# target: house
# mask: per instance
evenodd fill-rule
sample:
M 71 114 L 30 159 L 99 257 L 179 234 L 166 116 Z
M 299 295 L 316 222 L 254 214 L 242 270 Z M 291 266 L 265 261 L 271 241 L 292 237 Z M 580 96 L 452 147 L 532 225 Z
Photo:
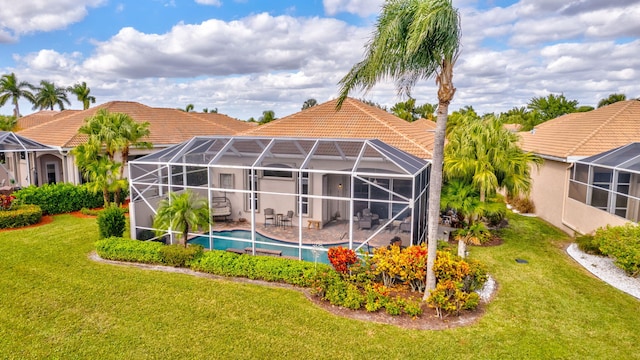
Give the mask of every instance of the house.
M 18 135 L 49 146 L 56 150 L 45 152 L 41 151 L 34 155 L 33 161 L 28 165 L 24 154 L 20 152 L 20 158 L 7 161 L 8 166 L 0 170 L 0 178 L 15 178 L 22 187 L 31 184 L 41 185 L 45 183 L 68 182 L 77 184 L 83 182 L 82 177 L 75 164 L 73 156 L 70 152 L 73 148 L 87 140 L 86 135 L 79 134 L 78 130 L 84 123 L 86 119 L 92 116 L 100 109 L 106 109 L 112 113 L 126 113 L 139 122 L 150 122 L 150 137 L 144 140 L 153 144 L 153 149 L 132 149 L 130 158 L 135 158 L 183 142 L 197 135 L 233 135 L 257 125 L 234 119 L 222 114 L 185 112 L 176 109 L 151 107 L 135 102 L 113 101 L 85 110 L 42 111 L 18 119 Z
M 637 221 L 638 203 L 635 199 L 637 176 L 627 171 L 628 175 L 621 175 L 625 162 L 619 163 L 620 169 L 616 168 L 613 161 L 602 165 L 598 160 L 612 154 L 612 149 L 623 148 L 614 152 L 629 157 L 624 161 L 633 159 L 635 147 L 625 147 L 630 144 L 640 140 L 640 100 L 629 100 L 615 103 L 589 112 L 568 114 L 546 122 L 525 133 L 521 133 L 523 149 L 537 154 L 546 160 L 539 171 L 532 171 L 533 185 L 531 196 L 539 216 L 568 233 L 590 233 L 599 227 L 608 225 L 621 225 L 630 221 Z
M 281 252 L 292 251 L 289 256 L 301 258 L 319 244 L 330 246 L 340 244 L 355 249 L 387 242 L 395 234 L 404 234 L 407 244 L 425 241 L 429 164 L 433 143 L 433 132 L 426 131 L 425 126 L 409 123 L 383 110 L 348 97 L 339 111 L 335 99 L 231 136 L 199 136 L 180 144 L 130 162 L 131 214 L 131 236 L 136 237 L 154 230 L 152 220 L 158 203 L 169 191 L 178 192 L 188 189 L 210 199 L 211 209 L 218 221 L 215 226 L 202 233 L 194 230 L 192 237 L 211 248 L 229 248 L 228 240 L 236 242 L 235 248 L 247 249 L 251 252 L 268 250 Z M 245 234 L 225 234 L 223 240 L 214 237 L 214 230 L 230 227 L 232 232 L 244 226 Z M 259 240 L 258 235 L 270 235 L 270 240 Z M 177 234 L 169 232 L 171 239 Z

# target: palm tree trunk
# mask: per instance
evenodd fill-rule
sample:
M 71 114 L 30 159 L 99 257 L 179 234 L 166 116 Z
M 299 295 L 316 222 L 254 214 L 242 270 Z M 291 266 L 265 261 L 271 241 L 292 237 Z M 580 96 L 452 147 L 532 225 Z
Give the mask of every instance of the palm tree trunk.
M 443 172 L 444 146 L 448 113 L 448 106 L 455 93 L 455 89 L 452 82 L 453 70 L 453 61 L 444 60 L 442 66 L 442 70 L 438 75 L 436 81 L 439 86 L 438 94 L 439 102 L 437 113 L 437 123 L 434 138 L 434 146 L 429 185 L 428 216 L 428 239 L 427 270 L 425 294 L 423 300 L 427 299 L 431 290 L 435 289 L 436 285 L 436 281 L 434 269 L 437 247 L 437 240 Z
M 464 239 L 460 239 L 459 241 L 458 239 L 458 256 L 459 256 L 464 259 L 466 256 L 466 243 Z
M 183 246 L 186 248 L 187 247 L 187 243 L 189 228 L 188 224 L 187 224 L 183 233 L 182 241 L 181 241 Z
M 108 188 L 104 187 L 103 190 L 103 194 L 104 208 L 107 208 L 109 205 L 109 195 Z

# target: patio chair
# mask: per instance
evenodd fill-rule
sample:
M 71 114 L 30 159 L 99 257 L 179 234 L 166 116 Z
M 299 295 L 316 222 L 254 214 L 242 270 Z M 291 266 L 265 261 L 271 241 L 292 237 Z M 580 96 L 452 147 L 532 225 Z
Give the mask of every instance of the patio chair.
M 411 218 L 412 217 L 408 216 L 400 223 L 399 228 L 401 232 L 411 232 L 412 227 Z
M 362 215 L 358 220 L 358 225 L 360 229 L 371 229 L 373 224 L 373 220 L 371 215 Z
M 363 217 L 371 217 L 372 224 L 379 224 L 379 215 L 375 213 L 372 213 L 370 209 L 369 208 L 365 208 L 362 212 Z
M 276 225 L 275 218 L 275 213 L 273 208 L 265 208 L 264 211 L 264 226 L 266 226 L 269 224 L 266 222 L 271 221 L 271 225 Z
M 288 222 L 289 226 L 292 226 L 292 221 L 294 214 L 294 212 L 290 210 L 289 210 L 286 215 L 281 219 L 282 225 L 284 228 L 287 224 Z

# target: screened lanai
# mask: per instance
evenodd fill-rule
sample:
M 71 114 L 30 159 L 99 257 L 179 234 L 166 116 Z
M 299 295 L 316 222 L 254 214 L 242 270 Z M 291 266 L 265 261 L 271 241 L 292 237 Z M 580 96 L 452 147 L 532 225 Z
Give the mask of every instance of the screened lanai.
M 377 140 L 206 136 L 194 138 L 186 142 L 129 162 L 131 200 L 130 204 L 131 236 L 137 239 L 156 230 L 152 225 L 159 201 L 167 197 L 168 193 L 190 190 L 209 200 L 210 211 L 215 221 L 208 229 L 198 229 L 190 235 L 191 240 L 208 248 L 256 253 L 276 254 L 309 260 L 312 254 L 324 253 L 329 247 L 340 245 L 357 250 L 386 245 L 393 236 L 401 236 L 405 245 L 420 243 L 425 240 L 426 226 L 429 163 Z M 178 234 L 170 230 L 165 235 L 170 242 L 176 242 Z
M 640 219 L 640 143 L 632 143 L 575 162 L 572 172 L 570 182 L 569 197 L 596 208 L 636 222 Z
M 36 153 L 57 151 L 57 149 L 52 147 L 24 137 L 9 131 L 0 131 L 0 187 L 9 186 L 27 186 L 35 183 L 32 178 L 32 174 L 35 168 Z

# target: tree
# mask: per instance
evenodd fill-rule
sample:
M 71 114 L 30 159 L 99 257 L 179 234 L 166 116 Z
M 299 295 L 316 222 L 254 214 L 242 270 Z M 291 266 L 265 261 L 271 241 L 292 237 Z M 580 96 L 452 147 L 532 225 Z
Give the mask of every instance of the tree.
M 534 154 L 522 151 L 518 146 L 518 135 L 506 130 L 496 117 L 486 119 L 468 118 L 458 127 L 452 131 L 448 138 L 448 143 L 445 149 L 444 172 L 447 179 L 460 179 L 474 185 L 479 192 L 479 201 L 484 202 L 487 197 L 495 194 L 498 189 L 505 189 L 510 196 L 529 193 L 531 186 L 530 168 L 533 164 L 538 165 L 542 163 L 542 159 Z
M 89 109 L 91 103 L 96 103 L 96 98 L 90 94 L 90 90 L 87 86 L 86 82 L 81 82 L 83 83 L 78 83 L 73 86 L 67 88 L 67 91 L 77 96 L 77 100 L 81 102 L 84 110 Z
M 392 108 L 391 106 L 391 112 L 396 116 L 409 122 L 412 122 L 418 119 L 418 116 L 415 111 L 416 110 L 415 105 L 415 99 L 411 98 L 404 102 L 400 102 L 396 103 Z
M 34 105 L 33 109 L 41 109 L 39 110 L 48 109 L 53 110 L 56 105 L 62 110 L 64 110 L 64 104 L 71 105 L 71 104 L 67 96 L 66 88 L 57 87 L 54 83 L 44 80 L 40 81 L 40 87 L 35 88 L 36 93 L 34 95 Z
M 419 118 L 424 118 L 435 122 L 436 118 L 434 115 L 437 109 L 437 104 L 434 104 L 426 103 L 420 106 L 419 106 L 415 109 L 415 113 L 417 114 Z
M 188 234 L 190 230 L 202 226 L 207 226 L 210 222 L 208 203 L 205 198 L 200 198 L 189 190 L 180 194 L 170 191 L 168 199 L 163 199 L 160 203 L 153 223 L 153 227 L 165 231 L 177 231 L 182 233 L 181 239 L 180 243 L 186 247 L 187 245 Z
M 304 110 L 312 107 L 317 105 L 317 103 L 316 99 L 312 98 L 310 98 L 304 102 L 301 110 Z
M 142 140 L 150 135 L 149 122 L 138 123 L 131 118 L 128 114 L 120 113 L 111 114 L 115 117 L 114 123 L 117 127 L 116 142 L 116 148 L 120 150 L 121 154 L 122 164 L 120 176 L 122 179 L 124 176 L 124 169 L 126 168 L 131 147 L 151 149 L 153 147 L 151 143 Z
M 18 81 L 14 73 L 2 75 L 0 79 L 0 106 L 3 106 L 9 99 L 14 106 L 13 115 L 17 118 L 21 116 L 19 108 L 19 102 L 20 98 L 25 98 L 32 103 L 34 103 L 34 94 L 28 90 L 34 87 L 26 81 Z
M 577 110 L 578 100 L 567 100 L 563 94 L 558 95 L 550 94 L 546 97 L 533 97 L 527 105 L 528 109 L 536 111 L 540 114 L 542 122 L 570 113 L 576 112 Z
M 190 112 L 194 110 L 195 106 L 191 103 L 186 105 L 185 109 L 179 108 L 177 109 L 185 112 Z
M 453 82 L 453 67 L 459 53 L 461 32 L 459 11 L 453 7 L 450 0 L 388 0 L 384 4 L 376 23 L 373 35 L 367 45 L 365 58 L 354 66 L 340 81 L 341 88 L 337 106 L 340 107 L 350 91 L 357 88 L 369 90 L 382 79 L 394 79 L 398 93 L 410 95 L 410 90 L 418 80 L 434 78 L 438 87 L 437 125 L 435 133 L 433 157 L 430 177 L 428 231 L 428 250 L 425 300 L 436 284 L 435 274 L 433 270 L 437 246 L 437 233 L 439 217 L 440 193 L 442 185 L 442 168 L 445 133 L 449 105 L 455 93 Z
M 17 123 L 17 118 L 14 116 L 0 115 L 0 130 L 3 131 L 13 131 L 16 129 Z
M 211 109 L 207 108 L 203 108 L 202 112 L 205 113 L 218 113 L 218 108 L 213 108 Z
M 597 107 L 599 108 L 608 105 L 615 103 L 615 102 L 624 101 L 627 99 L 626 95 L 621 93 L 613 93 L 608 96 L 608 98 L 601 99 L 598 103 Z
M 265 110 L 264 112 L 263 110 L 263 114 L 258 120 L 258 122 L 260 125 L 265 124 L 277 119 L 275 116 L 275 112 L 272 110 Z
M 505 112 L 500 114 L 499 119 L 504 124 L 522 124 L 520 131 L 530 131 L 536 126 L 543 122 L 542 117 L 538 111 L 528 111 L 526 107 L 515 107 Z
M 109 159 L 106 155 L 100 154 L 100 145 L 94 141 L 80 144 L 71 151 L 75 158 L 75 162 L 82 173 L 90 182 L 88 186 L 90 191 L 97 192 L 101 191 L 103 194 L 104 207 L 109 206 L 110 202 L 109 191 L 115 191 L 124 186 L 123 181 L 117 177 L 120 172 L 121 164 Z M 116 203 L 119 201 L 116 198 Z

